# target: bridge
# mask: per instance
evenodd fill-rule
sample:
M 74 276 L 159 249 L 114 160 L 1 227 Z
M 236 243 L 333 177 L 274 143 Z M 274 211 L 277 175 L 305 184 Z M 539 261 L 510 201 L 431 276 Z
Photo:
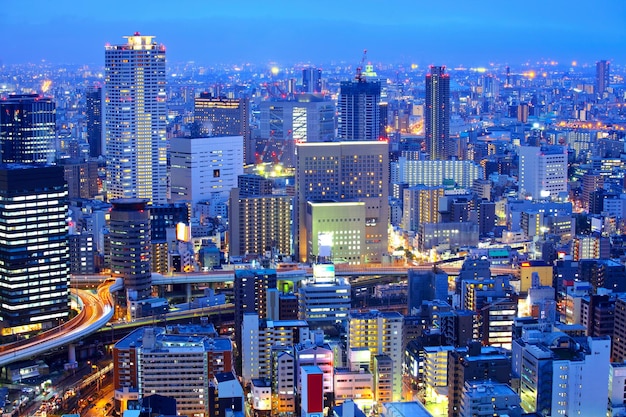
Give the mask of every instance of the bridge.
M 50 350 L 76 342 L 85 336 L 97 331 L 102 327 L 113 317 L 114 307 L 112 294 L 124 287 L 121 279 L 109 280 L 101 284 L 96 295 L 87 290 L 72 289 L 72 295 L 76 300 L 81 308 L 79 314 L 64 324 L 42 333 L 34 337 L 0 346 L 0 366 L 4 367 L 11 363 L 27 359 Z
M 73 287 L 88 286 L 97 287 L 97 293 L 77 288 L 72 288 L 72 296 L 81 311 L 76 317 L 61 325 L 31 338 L 6 344 L 0 346 L 0 367 L 44 353 L 52 349 L 74 343 L 86 336 L 101 330 L 113 318 L 114 306 L 113 293 L 123 289 L 123 282 L 120 278 L 113 280 L 107 275 L 77 275 L 70 278 Z M 407 276 L 409 269 L 427 271 L 436 267 L 451 275 L 458 275 L 460 267 L 443 263 L 437 265 L 433 264 L 390 266 L 368 265 L 362 266 L 336 265 L 336 276 Z M 170 275 L 153 274 L 153 285 L 217 283 L 234 282 L 235 270 L 201 272 Z M 198 311 L 183 311 L 168 313 L 168 317 L 177 318 L 228 313 L 235 310 L 232 304 L 203 308 Z M 296 269 L 276 272 L 278 278 L 296 282 L 312 276 L 312 267 L 301 267 Z M 108 324 L 111 329 L 148 324 L 154 322 L 154 318 L 148 318 L 130 323 Z M 508 267 L 491 267 L 493 275 L 504 274 L 518 275 L 519 270 Z

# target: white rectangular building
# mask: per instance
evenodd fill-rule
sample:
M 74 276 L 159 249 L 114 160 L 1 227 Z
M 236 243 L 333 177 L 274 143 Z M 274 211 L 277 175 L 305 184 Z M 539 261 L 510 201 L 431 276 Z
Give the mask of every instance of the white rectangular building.
M 534 200 L 555 198 L 561 193 L 567 192 L 567 175 L 568 169 L 567 158 L 568 156 L 566 147 L 560 146 L 543 146 L 539 147 L 529 146 L 521 146 L 518 151 L 519 157 L 519 197 L 522 199 L 529 197 Z
M 171 159 L 171 202 L 190 202 L 194 204 L 202 201 L 220 199 L 227 199 L 231 190 L 237 186 L 238 176 L 243 174 L 243 136 L 223 136 L 219 137 L 183 138 L 172 138 L 170 151 Z

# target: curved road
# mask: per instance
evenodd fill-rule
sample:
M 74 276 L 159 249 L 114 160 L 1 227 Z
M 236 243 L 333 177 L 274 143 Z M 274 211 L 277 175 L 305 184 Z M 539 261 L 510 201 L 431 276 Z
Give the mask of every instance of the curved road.
M 54 348 L 60 347 L 76 341 L 83 337 L 96 331 L 105 325 L 113 317 L 114 307 L 112 293 L 123 287 L 122 279 L 109 280 L 98 287 L 97 295 L 85 290 L 72 289 L 72 293 L 78 297 L 83 307 L 77 316 L 60 326 L 47 331 L 31 338 L 0 346 L 0 366 L 5 366 L 16 361 L 25 360 Z

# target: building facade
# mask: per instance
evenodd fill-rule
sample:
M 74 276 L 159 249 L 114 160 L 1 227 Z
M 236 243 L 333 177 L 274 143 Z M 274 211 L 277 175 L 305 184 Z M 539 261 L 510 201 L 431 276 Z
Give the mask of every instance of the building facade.
M 403 357 L 402 344 L 402 337 L 403 315 L 393 312 L 381 312 L 374 310 L 367 313 L 351 313 L 348 322 L 348 349 L 359 348 L 367 348 L 371 354 L 370 368 L 377 379 L 374 360 L 377 355 L 383 355 L 388 357 L 392 368 L 390 374 L 391 389 L 393 401 L 397 401 L 401 398 L 402 382 L 402 361 Z M 379 358 L 381 363 L 386 358 Z
M 45 164 L 54 162 L 55 156 L 56 126 L 56 106 L 52 99 L 43 97 L 36 94 L 29 94 L 25 95 L 11 95 L 0 101 L 0 142 L 1 162 L 6 163 Z
M 67 187 L 63 177 L 63 168 L 58 166 L 34 167 L 15 166 L 0 167 L 0 257 L 3 261 L 0 267 L 0 310 L 2 336 L 24 333 L 52 327 L 68 319 L 70 310 L 69 287 L 69 267 Z
M 171 175 L 171 202 L 178 202 L 197 203 L 217 198 L 227 200 L 231 189 L 237 187 L 238 176 L 243 174 L 243 138 L 239 136 L 221 136 L 217 137 L 185 138 L 172 138 L 170 142 Z
M 449 75 L 445 73 L 445 67 L 441 66 L 430 66 L 430 73 L 426 74 L 425 84 L 426 86 L 426 97 L 424 115 L 424 121 L 426 149 L 429 154 L 431 160 L 445 160 L 448 156 L 447 147 L 449 142 L 450 126 L 450 82 Z
M 144 36 L 136 33 L 132 36 L 125 37 L 128 42 L 118 45 L 109 45 L 105 46 L 104 122 L 107 163 L 107 195 L 108 199 L 123 198 L 145 198 L 156 204 L 166 203 L 168 198 L 166 118 L 166 72 L 165 47 L 156 43 L 153 36 Z
M 342 141 L 377 141 L 381 136 L 381 109 L 380 105 L 381 85 L 379 81 L 367 81 L 363 78 L 356 81 L 347 81 L 341 82 L 337 108 L 338 106 L 338 138 Z
M 151 264 L 151 242 L 150 211 L 147 205 L 148 199 L 114 199 L 112 203 L 108 226 L 109 230 L 111 278 L 123 278 L 127 300 L 137 300 L 149 297 L 151 292 L 152 277 Z
M 554 199 L 561 193 L 567 193 L 567 179 L 568 165 L 566 148 L 562 146 L 521 146 L 519 149 L 519 195 L 522 199 L 529 195 L 533 200 L 548 199 Z
M 316 237 L 308 235 L 306 227 L 307 205 L 309 201 L 332 200 L 339 202 L 344 201 L 356 201 L 365 203 L 365 217 L 358 220 L 365 225 L 365 235 L 364 262 L 380 262 L 383 254 L 388 252 L 388 234 L 387 230 L 389 214 L 388 195 L 388 142 L 349 142 L 303 143 L 297 145 L 296 178 L 298 232 L 297 244 L 298 249 L 297 254 L 300 261 L 308 261 L 307 244 Z

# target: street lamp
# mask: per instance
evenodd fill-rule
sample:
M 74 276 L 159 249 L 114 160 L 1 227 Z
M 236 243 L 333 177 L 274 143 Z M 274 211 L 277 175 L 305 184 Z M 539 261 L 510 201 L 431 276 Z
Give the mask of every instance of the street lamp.
M 99 368 L 97 364 L 91 364 L 91 368 L 95 370 L 96 374 L 97 390 L 98 393 L 100 390 L 100 372 Z

